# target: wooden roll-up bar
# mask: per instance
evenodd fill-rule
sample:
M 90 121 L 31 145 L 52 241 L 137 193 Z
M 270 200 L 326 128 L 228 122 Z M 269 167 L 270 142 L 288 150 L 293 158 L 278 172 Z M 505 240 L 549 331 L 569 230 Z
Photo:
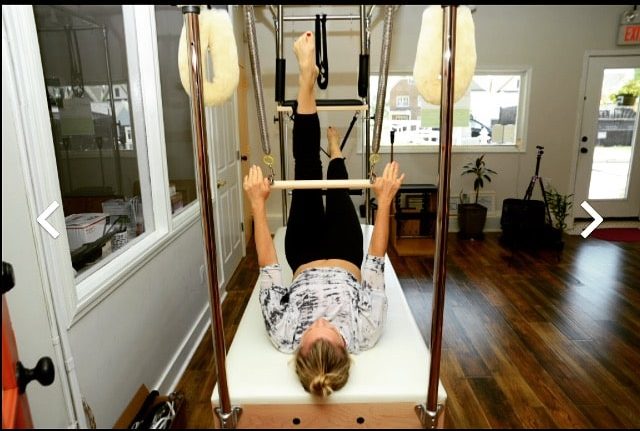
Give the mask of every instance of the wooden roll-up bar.
M 209 161 L 204 112 L 203 89 L 203 72 L 201 58 L 201 54 L 199 20 L 200 6 L 190 5 L 181 6 L 184 17 L 188 46 L 188 54 L 190 69 L 190 77 L 192 132 L 194 137 L 197 157 L 197 185 L 201 214 L 204 241 L 205 255 L 212 321 L 212 332 L 220 401 L 220 407 L 215 410 L 223 428 L 235 428 L 241 411 L 240 407 L 232 407 L 228 390 L 226 367 L 226 353 L 224 331 L 218 282 L 213 201 L 210 188 Z
M 371 188 L 374 184 L 369 180 L 283 180 L 279 181 L 275 181 L 271 184 L 271 188 L 276 189 L 345 189 L 343 188 L 352 189 L 364 189 Z

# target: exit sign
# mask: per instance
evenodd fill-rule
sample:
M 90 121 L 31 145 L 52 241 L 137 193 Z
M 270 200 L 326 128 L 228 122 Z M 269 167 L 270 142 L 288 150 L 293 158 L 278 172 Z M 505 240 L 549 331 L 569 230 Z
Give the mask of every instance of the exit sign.
M 629 24 L 625 25 L 620 25 L 618 36 L 618 45 L 640 45 L 640 24 Z

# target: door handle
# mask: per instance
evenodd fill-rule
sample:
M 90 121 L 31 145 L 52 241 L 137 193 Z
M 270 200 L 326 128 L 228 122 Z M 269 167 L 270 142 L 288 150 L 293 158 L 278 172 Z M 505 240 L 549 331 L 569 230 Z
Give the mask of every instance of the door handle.
M 36 379 L 41 385 L 46 386 L 50 385 L 54 381 L 55 373 L 53 362 L 50 358 L 45 356 L 38 361 L 35 368 L 31 369 L 25 368 L 19 360 L 16 365 L 18 367 L 16 372 L 19 389 L 19 393 L 23 394 L 29 382 Z
M 217 182 L 217 188 L 220 189 L 220 188 L 225 186 L 226 185 L 226 181 L 224 180 L 220 180 L 218 181 Z
M 9 262 L 2 261 L 2 295 L 12 289 L 15 285 L 15 280 L 12 266 Z

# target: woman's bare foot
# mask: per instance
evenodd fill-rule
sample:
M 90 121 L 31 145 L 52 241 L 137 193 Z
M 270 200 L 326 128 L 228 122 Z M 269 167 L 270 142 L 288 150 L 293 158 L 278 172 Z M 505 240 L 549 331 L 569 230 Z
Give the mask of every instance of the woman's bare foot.
M 293 49 L 298 61 L 300 72 L 300 85 L 314 85 L 317 77 L 319 73 L 319 69 L 315 63 L 315 41 L 313 33 L 309 31 L 307 31 L 300 36 L 294 43 Z
M 337 131 L 333 126 L 329 126 L 327 130 L 327 138 L 329 145 L 328 144 L 329 151 L 329 155 L 331 159 L 338 158 L 342 158 L 342 153 L 340 147 L 340 138 Z

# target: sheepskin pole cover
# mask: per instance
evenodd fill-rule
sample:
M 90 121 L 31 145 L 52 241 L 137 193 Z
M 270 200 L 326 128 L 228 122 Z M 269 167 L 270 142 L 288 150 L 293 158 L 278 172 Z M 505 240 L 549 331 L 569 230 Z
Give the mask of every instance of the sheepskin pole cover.
M 202 59 L 203 83 L 203 101 L 206 106 L 220 105 L 231 97 L 236 89 L 239 81 L 239 70 L 237 48 L 230 18 L 226 10 L 218 9 L 208 9 L 204 8 L 199 14 L 200 43 Z M 185 26 L 183 25 L 179 43 L 178 60 L 179 73 L 182 84 L 186 92 L 190 95 L 190 74 L 188 45 Z M 207 52 L 210 51 L 213 68 L 213 78 L 210 82 L 206 77 Z
M 430 104 L 440 105 L 441 97 L 441 89 L 443 14 L 442 6 L 437 5 L 427 7 L 423 13 L 421 29 L 417 45 L 413 75 L 416 86 L 423 98 Z M 457 10 L 455 71 L 454 82 L 454 102 L 458 101 L 466 92 L 472 80 L 476 64 L 475 30 L 470 9 L 465 6 L 459 6 Z

